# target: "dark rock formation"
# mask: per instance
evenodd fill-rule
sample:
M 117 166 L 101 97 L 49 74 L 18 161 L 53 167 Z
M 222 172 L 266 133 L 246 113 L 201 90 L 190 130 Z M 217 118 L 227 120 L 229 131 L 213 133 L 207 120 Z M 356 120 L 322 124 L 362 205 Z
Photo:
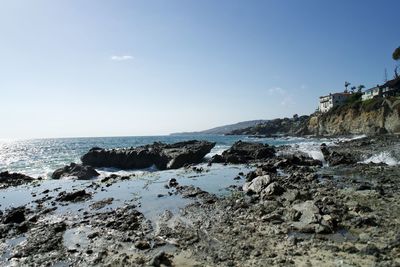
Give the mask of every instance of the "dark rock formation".
M 138 169 L 147 168 L 155 165 L 159 170 L 170 169 L 176 169 L 182 167 L 187 164 L 198 163 L 208 154 L 215 145 L 215 143 L 204 141 L 199 141 L 193 140 L 191 141 L 181 142 L 173 144 L 155 143 L 151 145 L 142 146 L 134 148 L 118 149 L 109 150 L 97 148 L 93 148 L 86 154 L 81 157 L 83 164 L 98 167 L 115 167 L 123 169 Z
M 58 201 L 69 201 L 74 202 L 83 201 L 91 197 L 91 194 L 88 193 L 84 190 L 80 190 L 72 192 L 69 193 L 65 192 L 61 192 L 56 199 Z
M 347 153 L 341 153 L 334 151 L 330 151 L 325 143 L 322 143 L 320 147 L 323 155 L 325 159 L 329 164 L 331 166 L 344 165 L 348 165 L 356 163 L 357 161 L 351 154 Z
M 62 168 L 58 169 L 52 174 L 52 178 L 55 179 L 59 179 L 63 177 L 77 177 L 77 179 L 82 180 L 86 180 L 100 175 L 95 169 L 89 166 L 80 165 L 80 164 L 71 163 L 71 164 Z
M 0 173 L 0 188 L 6 188 L 10 186 L 16 186 L 31 182 L 35 180 L 34 178 L 27 176 L 23 174 L 17 173 L 10 173 L 7 171 Z
M 212 159 L 212 163 L 227 163 L 240 164 L 247 163 L 251 161 L 260 160 L 264 160 L 275 156 L 275 148 L 266 144 L 245 142 L 239 141 L 234 143 L 231 148 L 223 152 L 222 155 L 215 155 Z
M 17 224 L 21 223 L 25 221 L 25 215 L 26 209 L 23 207 L 16 207 L 18 208 L 13 208 L 7 212 L 7 214 L 2 218 L 2 222 L 5 224 L 13 223 L 17 223 Z

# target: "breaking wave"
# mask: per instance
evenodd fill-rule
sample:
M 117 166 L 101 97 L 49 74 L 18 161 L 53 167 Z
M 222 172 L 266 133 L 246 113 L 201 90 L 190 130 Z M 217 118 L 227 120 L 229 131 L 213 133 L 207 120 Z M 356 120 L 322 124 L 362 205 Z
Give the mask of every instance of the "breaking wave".
M 361 163 L 384 163 L 390 166 L 398 165 L 400 162 L 391 155 L 391 153 L 387 152 L 380 152 L 382 153 L 376 154 L 365 160 Z

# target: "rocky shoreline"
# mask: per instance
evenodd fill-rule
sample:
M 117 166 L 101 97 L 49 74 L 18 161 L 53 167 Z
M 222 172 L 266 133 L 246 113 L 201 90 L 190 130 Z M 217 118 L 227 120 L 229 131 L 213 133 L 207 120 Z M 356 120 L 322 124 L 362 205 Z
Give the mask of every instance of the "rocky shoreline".
M 236 143 L 219 157 L 214 157 L 209 165 L 220 164 L 247 164 L 251 166 L 248 173 L 238 172 L 232 179 L 231 193 L 224 196 L 217 196 L 198 187 L 182 183 L 181 179 L 171 178 L 163 184 L 164 192 L 157 197 L 164 201 L 176 197 L 191 200 L 178 212 L 166 211 L 155 220 L 149 220 L 140 210 L 140 204 L 133 201 L 124 205 L 114 205 L 116 196 L 97 198 L 109 188 L 120 186 L 136 177 L 114 175 L 87 181 L 79 187 L 66 189 L 57 187 L 39 192 L 33 189 L 45 181 L 34 181 L 22 175 L 4 173 L 0 174 L 2 189 L 23 185 L 31 189 L 36 197 L 34 206 L 4 209 L 0 212 L 1 266 L 95 266 L 119 266 L 123 265 L 138 266 L 400 266 L 400 166 L 380 163 L 361 163 L 375 154 L 388 153 L 399 160 L 400 139 L 394 135 L 384 135 L 320 146 L 325 161 L 314 160 L 298 150 L 288 154 L 286 147 L 273 147 L 242 142 Z M 96 170 L 76 164 L 67 166 L 61 171 L 56 171 L 56 178 L 61 178 L 64 172 L 85 179 L 96 175 Z M 193 166 L 193 157 L 188 157 L 190 162 L 176 165 L 185 166 L 188 176 L 207 172 L 211 166 Z M 80 208 L 73 214 L 56 212 L 75 205 Z M 168 151 L 177 156 L 175 147 L 168 147 Z M 161 165 L 167 167 L 172 158 Z M 78 206 L 89 201 L 90 205 Z

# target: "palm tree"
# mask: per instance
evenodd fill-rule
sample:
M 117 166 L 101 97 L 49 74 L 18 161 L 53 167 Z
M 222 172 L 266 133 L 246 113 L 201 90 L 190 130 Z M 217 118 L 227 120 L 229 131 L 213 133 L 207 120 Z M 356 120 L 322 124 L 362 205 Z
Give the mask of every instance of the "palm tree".
M 358 93 L 361 93 L 362 91 L 363 88 L 364 90 L 365 86 L 364 85 L 360 85 L 356 88 L 358 88 Z
M 356 86 L 352 86 L 350 90 L 351 90 L 351 93 L 354 93 L 356 89 Z
M 345 92 L 347 93 L 348 92 L 347 88 L 350 84 L 351 86 L 351 83 L 346 81 L 345 82 Z
M 399 61 L 400 59 L 400 47 L 397 47 L 394 51 L 392 55 L 392 57 L 395 61 Z M 399 66 L 396 66 L 394 71 L 395 73 L 395 78 L 398 78 L 399 77 L 398 70 Z

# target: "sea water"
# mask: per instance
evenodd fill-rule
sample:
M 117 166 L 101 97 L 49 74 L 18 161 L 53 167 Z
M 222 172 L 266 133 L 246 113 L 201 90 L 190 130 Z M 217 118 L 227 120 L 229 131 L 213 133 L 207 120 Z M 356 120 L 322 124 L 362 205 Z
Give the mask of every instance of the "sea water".
M 299 138 L 255 138 L 240 136 L 206 135 L 202 136 L 196 135 L 194 136 L 149 136 L 127 137 L 107 137 L 85 138 L 69 138 L 47 139 L 15 140 L 0 140 L 0 172 L 4 171 L 17 172 L 36 177 L 48 178 L 55 169 L 62 167 L 72 162 L 79 163 L 80 157 L 89 151 L 92 147 L 113 148 L 134 147 L 149 144 L 156 142 L 172 143 L 196 139 L 216 142 L 216 146 L 212 150 L 206 157 L 209 158 L 216 154 L 219 154 L 230 147 L 233 143 L 239 140 L 264 143 L 272 145 L 299 145 L 302 150 L 309 151 L 313 146 L 312 152 L 315 157 L 320 157 L 318 147 L 322 140 Z

